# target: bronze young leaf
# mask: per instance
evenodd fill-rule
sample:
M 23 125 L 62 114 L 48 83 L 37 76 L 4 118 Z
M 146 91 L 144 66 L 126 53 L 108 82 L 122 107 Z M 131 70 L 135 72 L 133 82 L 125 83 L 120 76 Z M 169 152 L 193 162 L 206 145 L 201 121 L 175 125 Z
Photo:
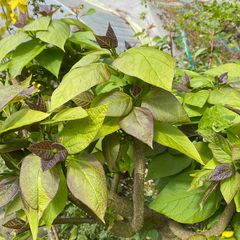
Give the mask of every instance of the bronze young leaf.
M 61 161 L 65 161 L 65 160 L 67 156 L 67 152 L 66 148 L 62 145 L 58 143 L 54 143 L 49 140 L 45 140 L 45 141 L 33 144 L 29 147 L 29 150 L 34 153 L 40 157 L 41 157 L 41 166 L 43 171 L 49 170 L 59 162 Z
M 103 48 L 109 49 L 113 49 L 117 48 L 118 44 L 118 41 L 116 36 L 112 28 L 110 23 L 109 23 L 107 31 L 105 36 L 103 36 L 95 35 L 96 40 L 100 47 Z

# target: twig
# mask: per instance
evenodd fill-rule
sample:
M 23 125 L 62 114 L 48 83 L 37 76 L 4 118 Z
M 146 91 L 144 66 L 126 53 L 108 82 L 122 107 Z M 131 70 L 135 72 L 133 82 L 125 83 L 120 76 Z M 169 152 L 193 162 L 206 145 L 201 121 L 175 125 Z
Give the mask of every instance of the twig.
M 115 173 L 113 177 L 110 191 L 110 194 L 116 193 L 117 192 L 120 179 L 120 177 L 119 173 Z

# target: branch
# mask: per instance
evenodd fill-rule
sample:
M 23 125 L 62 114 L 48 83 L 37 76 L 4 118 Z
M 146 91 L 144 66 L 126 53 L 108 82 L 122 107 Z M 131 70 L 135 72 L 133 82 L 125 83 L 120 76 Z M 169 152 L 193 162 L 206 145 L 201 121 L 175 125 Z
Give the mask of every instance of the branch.
M 136 232 L 142 229 L 144 222 L 144 180 L 145 166 L 145 162 L 143 150 L 144 148 L 143 143 L 136 139 L 134 139 L 134 161 L 135 165 L 134 172 L 134 176 L 133 197 L 133 216 L 131 224 L 133 228 L 134 231 Z
M 232 217 L 235 212 L 235 206 L 234 201 L 231 201 L 226 207 L 222 213 L 219 219 L 218 223 L 209 230 L 201 232 L 198 234 L 200 235 L 208 237 L 215 236 L 219 236 L 225 229 L 228 225 Z M 189 231 L 185 229 L 184 229 L 182 225 L 174 221 L 169 221 L 169 227 L 174 234 L 178 237 L 183 240 L 186 240 L 193 236 L 199 235 L 195 232 Z

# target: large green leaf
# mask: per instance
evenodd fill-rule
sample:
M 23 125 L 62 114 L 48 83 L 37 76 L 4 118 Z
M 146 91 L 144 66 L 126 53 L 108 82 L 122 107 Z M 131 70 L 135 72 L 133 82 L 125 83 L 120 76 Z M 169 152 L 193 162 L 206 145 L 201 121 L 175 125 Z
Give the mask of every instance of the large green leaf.
M 229 79 L 233 79 L 239 77 L 240 77 L 240 64 L 232 63 L 226 63 L 228 64 L 224 64 L 209 70 L 205 72 L 205 74 L 213 77 L 218 76 L 219 76 L 227 71 Z
M 51 21 L 51 17 L 47 16 L 46 17 L 42 17 L 35 19 L 24 27 L 23 30 L 26 31 L 39 31 L 48 30 L 48 27 Z
M 229 204 L 237 193 L 239 191 L 240 187 L 240 175 L 237 171 L 236 174 L 229 178 L 221 182 L 220 187 L 221 192 L 227 204 Z
M 132 107 L 132 98 L 128 95 L 120 91 L 112 91 L 114 92 L 110 92 L 102 94 L 96 97 L 92 102 L 91 106 L 93 107 L 98 106 L 104 104 L 108 105 L 108 110 L 106 116 L 115 117 L 121 117 L 126 115 L 131 111 Z
M 56 114 L 52 119 L 42 122 L 42 124 L 52 124 L 65 121 L 75 120 L 84 118 L 88 116 L 88 114 L 86 110 L 81 107 L 74 107 L 72 108 L 68 108 L 64 109 Z
M 218 208 L 221 201 L 221 197 L 218 190 L 213 191 L 207 200 L 203 208 L 204 209 L 200 209 L 200 203 L 205 192 L 210 184 L 206 184 L 200 188 L 190 191 L 188 191 L 191 183 L 192 179 L 189 175 L 185 173 L 174 178 L 170 180 L 170 181 L 160 193 L 156 199 L 150 204 L 150 208 L 169 217 L 170 218 L 178 222 L 190 224 L 200 222 L 208 218 L 214 214 Z
M 134 107 L 132 111 L 124 118 L 120 121 L 120 127 L 127 133 L 132 136 L 133 136 L 143 142 L 150 146 L 152 149 L 153 139 L 153 118 L 152 114 L 147 108 L 139 107 Z
M 166 53 L 150 47 L 139 47 L 137 48 L 132 48 L 119 55 L 119 57 L 113 62 L 113 66 L 122 72 L 128 75 L 137 77 L 146 82 L 155 86 L 162 88 L 166 90 L 171 91 L 172 87 L 172 82 L 174 74 L 175 61 L 170 55 Z
M 148 179 L 153 179 L 165 177 L 174 175 L 175 174 L 180 172 L 188 166 L 189 166 L 192 161 L 191 159 L 186 156 L 181 154 L 173 155 L 167 152 L 165 152 L 165 153 L 154 156 L 151 161 L 148 168 Z
M 24 209 L 27 216 L 33 237 L 34 240 L 37 239 L 38 228 L 38 224 L 41 217 L 44 211 L 48 206 L 57 193 L 59 186 L 59 182 L 60 180 L 58 171 L 56 168 L 52 168 L 51 170 L 43 172 L 41 169 L 41 158 L 32 154 L 25 157 L 22 162 L 20 174 L 20 186 L 21 190 L 22 198 L 24 202 Z
M 74 196 L 76 198 L 93 211 L 93 212 L 100 220 L 104 222 L 104 217 L 107 205 L 107 190 L 105 174 L 102 166 L 93 155 L 82 154 L 84 155 L 68 157 L 67 178 L 67 184 L 69 189 Z
M 44 221 L 48 228 L 50 228 L 52 224 L 55 219 L 63 210 L 67 202 L 68 196 L 68 192 L 67 185 L 64 174 L 63 173 L 61 169 L 60 174 L 60 179 L 59 188 L 57 193 L 53 199 L 45 210 L 42 217 L 43 221 Z
M 240 92 L 232 88 L 228 87 L 223 87 L 225 88 L 217 88 L 211 91 L 208 101 L 209 103 L 214 105 L 219 104 L 224 105 L 235 106 L 240 107 Z
M 89 89 L 97 84 L 101 83 L 108 80 L 110 76 L 110 74 L 107 69 L 105 64 L 101 63 L 95 63 L 82 67 L 74 69 L 67 73 L 64 77 L 58 88 L 53 92 L 51 106 L 51 110 L 53 110 L 62 105 L 73 98 L 77 96 L 81 93 L 88 90 Z
M 36 59 L 40 64 L 58 78 L 59 71 L 61 66 L 64 54 L 59 48 L 47 48 L 49 49 L 45 49 Z
M 211 132 L 216 131 L 214 132 L 219 132 L 225 129 L 230 127 L 235 124 L 240 123 L 240 116 L 236 113 L 224 107 L 219 105 L 216 105 L 212 107 L 207 109 L 204 113 L 198 125 L 199 131 L 201 133 L 211 134 Z
M 187 114 L 184 109 L 180 103 L 173 94 L 169 93 L 169 92 L 162 89 L 155 88 L 151 90 L 144 96 L 141 106 L 147 108 L 152 112 L 154 119 L 162 122 L 171 123 L 188 122 L 189 120 Z
M 20 31 L 14 34 L 10 35 L 7 37 L 3 38 L 0 42 L 0 63 L 4 57 L 11 51 L 14 49 L 20 44 L 25 41 L 28 37 L 29 36 L 25 33 Z
M 166 123 L 155 122 L 154 131 L 154 140 L 158 143 L 163 145 L 177 150 L 202 164 L 204 164 L 198 152 L 193 144 L 188 138 L 188 137 L 183 134 L 178 128 Z
M 14 113 L 4 121 L 4 122 L 0 129 L 0 134 L 8 131 L 16 129 L 32 124 L 43 120 L 49 116 L 49 114 L 39 111 L 28 109 L 23 109 Z
M 60 136 L 61 142 L 67 149 L 69 154 L 74 154 L 79 152 L 85 149 L 94 139 L 102 125 L 107 111 L 107 106 L 105 105 L 101 105 L 101 106 L 94 108 L 88 109 L 87 111 L 89 116 L 86 118 L 72 121 L 66 124 Z
M 58 171 L 55 167 L 50 170 L 43 172 L 41 168 L 41 158 L 35 155 L 31 154 L 24 158 L 21 166 L 20 179 L 20 183 L 21 193 L 27 205 L 33 209 L 37 209 L 40 217 L 48 205 L 57 193 L 59 185 L 60 180 Z
M 199 91 L 195 93 L 186 93 L 184 96 L 184 103 L 190 105 L 190 106 L 194 106 L 197 107 L 202 108 L 207 101 L 207 100 L 209 96 L 209 91 L 207 90 L 203 90 Z
M 45 49 L 45 45 L 36 40 L 30 40 L 30 41 L 22 43 L 22 44 L 18 46 L 14 52 L 13 52 L 11 61 L 9 65 L 9 70 L 12 78 L 16 77 L 20 72 L 23 68 L 25 66 L 31 61 Z
M 36 37 L 43 41 L 44 42 L 54 45 L 58 47 L 64 51 L 64 47 L 65 43 L 68 38 L 70 34 L 70 29 L 68 25 L 62 21 L 60 20 L 52 20 L 49 26 L 47 31 L 38 31 L 36 35 Z

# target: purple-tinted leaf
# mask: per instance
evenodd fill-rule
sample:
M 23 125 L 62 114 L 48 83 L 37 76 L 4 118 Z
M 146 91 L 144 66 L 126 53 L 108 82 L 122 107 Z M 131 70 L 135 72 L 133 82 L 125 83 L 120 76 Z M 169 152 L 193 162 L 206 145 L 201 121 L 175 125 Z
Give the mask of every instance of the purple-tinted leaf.
M 228 73 L 226 72 L 222 74 L 221 74 L 218 80 L 219 82 L 219 84 L 226 84 L 228 81 Z
M 185 73 L 181 78 L 181 84 L 184 84 L 182 85 L 188 88 L 190 83 L 190 79 L 188 75 Z
M 96 36 L 95 37 L 97 42 L 101 48 L 112 49 L 116 48 L 118 45 L 118 41 L 116 36 L 112 28 L 110 22 L 105 36 L 94 35 Z
M 27 13 L 22 13 L 20 10 L 18 17 L 18 22 L 15 24 L 13 25 L 18 28 L 23 28 L 27 23 L 27 17 L 28 19 Z
M 129 42 L 125 41 L 125 47 L 127 51 L 129 49 L 132 48 L 132 46 Z
M 22 219 L 18 218 L 14 218 L 12 219 L 7 221 L 3 224 L 1 225 L 4 227 L 12 229 L 20 229 L 25 226 L 25 223 Z
M 39 4 L 39 10 L 38 12 L 43 16 L 52 16 L 59 8 L 52 9 L 50 5 L 41 4 L 40 6 Z
M 27 105 L 28 105 L 30 109 L 44 112 L 47 112 L 47 108 L 44 100 L 42 96 L 38 96 L 38 98 L 36 104 L 33 103 L 29 101 L 25 101 Z
M 151 112 L 151 111 L 146 108 L 140 107 L 135 107 L 127 116 L 120 121 L 120 126 L 125 132 L 150 146 L 152 149 L 153 137 L 153 116 Z
M 45 140 L 45 141 L 34 144 L 32 144 L 29 148 L 30 151 L 34 153 L 38 156 L 41 157 L 41 166 L 43 171 L 49 170 L 59 162 L 61 161 L 65 161 L 65 160 L 67 156 L 67 152 L 66 148 L 62 145 L 58 143 L 54 143 L 49 140 Z
M 209 178 L 212 181 L 221 181 L 226 179 L 232 176 L 233 174 L 234 176 L 235 171 L 232 165 L 230 164 L 221 164 L 217 166 L 212 173 Z
M 142 92 L 142 88 L 139 86 L 133 86 L 133 88 L 131 88 L 130 93 L 131 91 L 131 95 L 135 98 L 137 98 Z
M 17 194 L 19 189 L 19 185 L 18 180 L 16 177 L 9 177 L 7 178 L 6 178 L 1 181 L 0 182 L 0 207 L 4 206 L 5 205 L 13 199 Z

